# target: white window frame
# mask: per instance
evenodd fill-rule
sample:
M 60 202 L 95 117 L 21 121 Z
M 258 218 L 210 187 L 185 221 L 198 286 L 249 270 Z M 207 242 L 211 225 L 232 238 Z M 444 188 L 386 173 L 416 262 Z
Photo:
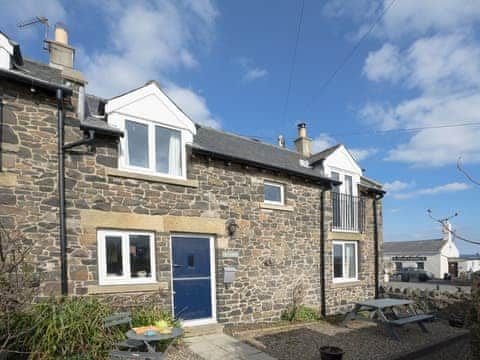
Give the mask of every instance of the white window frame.
M 332 279 L 333 283 L 337 283 L 348 282 L 358 281 L 359 256 L 358 249 L 358 241 L 332 241 Z M 345 244 L 353 244 L 355 249 L 355 277 L 351 278 L 345 276 L 346 272 L 345 249 Z M 342 268 L 343 277 L 335 277 L 334 270 L 334 245 L 342 245 L 342 262 L 343 270 Z
M 122 118 L 121 125 L 124 136 L 120 141 L 119 162 L 119 169 L 127 171 L 151 175 L 176 179 L 186 179 L 186 153 L 185 138 L 182 130 L 174 127 L 147 120 L 136 118 L 138 117 L 127 116 Z M 156 155 L 155 132 L 155 128 L 156 126 L 167 129 L 180 132 L 181 171 L 181 176 L 156 171 Z M 147 125 L 148 133 L 148 153 L 149 167 L 145 168 L 129 164 L 128 151 L 128 135 L 126 129 L 126 121 L 136 122 L 137 124 Z
M 115 285 L 138 284 L 156 283 L 155 249 L 155 237 L 153 232 L 128 231 L 112 230 L 97 230 L 98 275 L 99 285 Z M 131 278 L 130 265 L 129 235 L 145 235 L 150 237 L 150 256 L 151 276 L 143 278 L 139 277 L 135 278 Z M 123 276 L 107 276 L 106 249 L 106 242 L 105 240 L 107 236 L 113 236 L 120 237 L 122 242 L 122 256 Z
M 265 180 L 263 184 L 265 185 L 263 186 L 267 185 L 280 188 L 280 195 L 281 199 L 280 202 L 268 200 L 265 197 L 265 189 L 264 192 L 264 203 L 269 204 L 283 206 L 285 205 L 284 190 L 285 185 L 281 183 L 274 182 Z

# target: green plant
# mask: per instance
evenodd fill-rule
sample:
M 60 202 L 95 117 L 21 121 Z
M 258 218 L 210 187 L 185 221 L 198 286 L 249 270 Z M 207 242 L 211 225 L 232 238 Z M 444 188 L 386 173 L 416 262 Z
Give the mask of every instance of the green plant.
M 161 309 L 157 307 L 152 307 L 136 306 L 131 310 L 132 316 L 132 323 L 134 327 L 140 326 L 151 325 L 155 323 L 156 321 L 163 320 L 167 321 L 170 326 L 179 327 L 180 325 L 180 321 L 172 317 L 171 313 L 165 310 Z
M 104 318 L 112 313 L 110 306 L 100 303 L 97 299 L 88 297 L 53 297 L 33 306 L 25 312 L 17 314 L 16 331 L 22 331 L 29 330 L 28 334 L 17 339 L 12 350 L 30 352 L 30 359 L 54 359 L 58 358 L 99 359 L 104 358 L 112 348 L 113 343 L 123 337 L 121 329 L 106 330 L 103 325 Z
M 281 314 L 281 319 L 291 322 L 300 321 L 298 322 L 305 321 L 314 321 L 319 319 L 318 312 L 314 309 L 301 305 L 299 306 L 290 306 Z

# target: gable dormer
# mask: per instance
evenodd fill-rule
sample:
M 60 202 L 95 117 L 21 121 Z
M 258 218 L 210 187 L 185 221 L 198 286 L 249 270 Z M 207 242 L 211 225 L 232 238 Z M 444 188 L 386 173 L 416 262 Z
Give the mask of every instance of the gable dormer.
M 341 193 L 357 196 L 358 194 L 358 184 L 360 184 L 360 179 L 362 175 L 362 170 L 351 154 L 343 144 L 338 144 L 317 154 L 311 155 L 310 162 L 314 168 L 318 168 L 324 175 L 340 181 L 343 183 L 334 189 Z
M 193 142 L 193 138 L 196 133 L 196 128 L 194 123 L 161 89 L 157 83 L 152 81 L 144 86 L 111 99 L 106 103 L 105 110 L 109 124 L 123 131 L 124 137 L 120 140 L 119 157 L 118 165 L 121 170 L 181 179 L 186 179 L 186 144 Z

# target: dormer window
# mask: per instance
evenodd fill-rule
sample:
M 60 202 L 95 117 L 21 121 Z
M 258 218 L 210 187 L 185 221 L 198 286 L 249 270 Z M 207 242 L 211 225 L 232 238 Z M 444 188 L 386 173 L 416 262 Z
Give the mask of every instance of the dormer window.
M 137 173 L 145 179 L 150 179 L 154 175 L 156 180 L 186 180 L 187 165 L 186 146 L 193 142 L 193 138 L 196 133 L 196 127 L 192 120 L 161 90 L 157 83 L 150 81 L 142 87 L 109 100 L 105 106 L 105 112 L 109 125 L 117 128 L 123 132 L 124 137 L 120 139 L 118 166 L 124 172 Z
M 160 126 L 152 122 L 138 120 L 124 119 L 124 129 L 125 137 L 122 142 L 123 144 L 123 164 L 120 164 L 127 170 L 131 170 L 155 174 L 158 175 L 176 177 L 184 177 L 182 162 L 183 158 L 181 131 L 174 129 Z

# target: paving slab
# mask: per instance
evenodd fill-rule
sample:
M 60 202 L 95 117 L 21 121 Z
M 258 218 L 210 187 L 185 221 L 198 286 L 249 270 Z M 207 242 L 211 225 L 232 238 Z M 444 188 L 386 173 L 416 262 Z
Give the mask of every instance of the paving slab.
M 240 340 L 234 338 L 222 333 L 213 334 L 191 337 L 185 339 L 186 344 L 192 352 L 205 359 L 212 360 L 275 360 L 275 358 L 250 345 L 246 344 Z

